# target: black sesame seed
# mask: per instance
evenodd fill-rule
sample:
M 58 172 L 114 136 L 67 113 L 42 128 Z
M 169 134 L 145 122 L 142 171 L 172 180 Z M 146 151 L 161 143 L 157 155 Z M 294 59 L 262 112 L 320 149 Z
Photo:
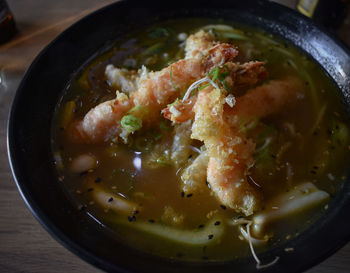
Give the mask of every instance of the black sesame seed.
M 187 194 L 187 196 L 188 198 L 193 196 L 193 194 L 191 193 L 189 194 Z
M 103 180 L 99 177 L 98 177 L 95 179 L 95 183 L 99 183 Z
M 224 205 L 220 205 L 220 207 L 224 210 L 226 210 L 226 206 Z
M 316 173 L 316 171 L 312 170 L 311 173 L 315 175 Z
M 209 189 L 211 189 L 211 186 L 207 180 L 206 183 L 206 184 Z
M 191 159 L 192 158 L 192 154 L 190 155 L 189 155 L 188 159 Z
M 140 211 L 137 210 L 133 211 L 133 215 L 137 215 L 139 212 Z
M 182 198 L 183 196 L 184 198 L 185 194 L 182 190 L 181 195 Z
M 197 227 L 200 229 L 204 227 L 204 224 L 201 224 Z
M 110 197 L 108 200 L 108 202 L 112 202 L 113 201 L 113 197 Z
M 215 235 L 211 234 L 207 236 L 209 237 L 208 238 L 209 240 L 213 238 L 214 236 Z
M 88 188 L 87 191 L 90 192 L 94 190 L 94 188 Z
M 220 221 L 216 221 L 214 224 L 215 226 L 220 225 Z
M 151 219 L 149 219 L 148 222 L 151 223 L 155 223 L 155 220 Z

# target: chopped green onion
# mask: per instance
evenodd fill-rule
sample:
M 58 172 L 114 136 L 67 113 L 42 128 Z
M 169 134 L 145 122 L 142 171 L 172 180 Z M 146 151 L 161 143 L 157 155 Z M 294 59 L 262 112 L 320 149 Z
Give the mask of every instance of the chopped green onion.
M 213 68 L 208 74 L 208 78 L 210 76 L 212 76 L 211 80 L 214 81 L 218 78 L 219 72 L 219 67 L 217 67 Z
M 139 113 L 140 113 L 140 112 L 144 114 L 148 114 L 149 113 L 149 109 L 145 106 L 141 105 L 136 105 L 127 112 L 129 114 L 136 113 L 134 112 Z
M 154 38 L 158 38 L 167 37 L 171 36 L 172 32 L 172 30 L 168 28 L 160 27 L 156 28 L 155 30 L 150 33 L 149 32 L 149 37 Z
M 172 107 L 173 106 L 174 106 L 180 102 L 179 98 L 175 98 L 177 99 L 172 103 L 167 105 L 168 108 Z
M 212 84 L 208 83 L 203 85 L 202 85 L 198 87 L 198 90 L 201 90 L 211 85 Z
M 128 132 L 134 132 L 142 128 L 142 121 L 141 119 L 130 114 L 126 115 L 121 119 L 121 126 Z

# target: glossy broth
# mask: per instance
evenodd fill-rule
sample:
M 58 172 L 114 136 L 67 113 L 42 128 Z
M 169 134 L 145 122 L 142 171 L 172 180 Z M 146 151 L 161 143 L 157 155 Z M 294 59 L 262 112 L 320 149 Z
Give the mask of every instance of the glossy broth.
M 67 118 L 67 102 L 75 101 L 73 113 L 68 119 L 79 120 L 93 107 L 104 101 L 115 98 L 115 89 L 109 85 L 104 74 L 105 65 L 112 63 L 117 67 L 137 69 L 144 65 L 153 70 L 158 70 L 183 57 L 183 48 L 178 38 L 178 33 L 193 33 L 201 27 L 219 22 L 213 20 L 195 19 L 189 20 L 183 19 L 152 26 L 144 30 L 128 34 L 116 41 L 115 46 L 106 53 L 95 58 L 72 78 L 58 107 L 53 127 L 53 149 L 60 178 L 77 208 L 88 212 L 106 226 L 115 230 L 116 237 L 122 240 L 127 244 L 146 252 L 161 256 L 184 260 L 205 261 L 222 261 L 251 255 L 248 244 L 237 228 L 226 223 L 239 214 L 221 205 L 209 190 L 198 194 L 183 193 L 180 188 L 180 180 L 181 170 L 167 164 L 152 169 L 145 162 L 157 143 L 171 141 L 171 123 L 165 120 L 150 131 L 134 133 L 130 145 L 109 143 L 95 144 L 81 144 L 71 143 L 61 122 Z M 256 163 L 250 174 L 250 183 L 258 183 L 266 201 L 289 190 L 302 182 L 312 182 L 319 188 L 334 196 L 341 187 L 346 175 L 346 168 L 349 162 L 348 149 L 349 143 L 346 113 L 336 86 L 315 63 L 293 46 L 278 38 L 254 29 L 243 26 L 237 26 L 236 36 L 229 38 L 218 35 L 218 39 L 231 42 L 237 46 L 239 51 L 238 61 L 258 60 L 265 61 L 270 80 L 283 78 L 288 75 L 293 75 L 302 79 L 305 85 L 305 98 L 298 101 L 296 106 L 287 107 L 281 112 L 261 121 L 260 129 L 249 131 L 248 135 L 256 141 L 258 148 L 266 134 L 276 139 L 269 149 L 255 155 Z M 197 246 L 176 243 L 141 231 L 137 232 L 132 229 L 132 224 L 141 221 L 149 223 L 171 225 L 163 214 L 166 207 L 183 216 L 183 221 L 174 228 L 202 230 L 209 221 L 208 216 L 213 215 L 223 220 L 215 224 L 224 226 L 224 233 L 218 242 L 212 243 L 208 233 L 208 243 Z M 282 220 L 268 232 L 273 235 L 265 246 L 256 248 L 258 252 L 267 249 L 273 244 L 293 238 L 320 217 L 327 205 L 323 205 L 295 218 Z M 97 204 L 93 197 L 94 192 L 99 189 L 122 196 L 142 205 L 142 209 L 130 215 L 120 215 Z M 70 167 L 72 160 L 82 154 L 92 154 L 98 161 L 97 168 L 77 174 L 72 172 Z M 191 157 L 195 158 L 197 153 L 193 152 Z

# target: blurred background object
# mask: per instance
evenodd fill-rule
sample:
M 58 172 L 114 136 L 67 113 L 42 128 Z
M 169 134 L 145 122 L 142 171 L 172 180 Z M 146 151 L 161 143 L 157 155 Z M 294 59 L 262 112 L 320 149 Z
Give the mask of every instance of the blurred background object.
M 10 39 L 15 35 L 16 31 L 15 22 L 14 17 L 9 8 L 6 1 L 4 0 L 0 0 L 0 43 L 4 43 Z
M 329 29 L 335 29 L 339 27 L 343 22 L 346 12 L 346 7 L 349 1 L 345 0 L 299 0 L 297 6 L 297 10 L 304 15 L 313 19 L 316 23 L 324 26 Z

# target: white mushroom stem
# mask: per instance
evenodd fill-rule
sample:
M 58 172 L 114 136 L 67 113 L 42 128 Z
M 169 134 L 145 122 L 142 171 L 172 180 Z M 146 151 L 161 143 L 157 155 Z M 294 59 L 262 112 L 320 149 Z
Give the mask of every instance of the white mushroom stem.
M 97 204 L 108 210 L 110 209 L 114 211 L 119 214 L 130 215 L 135 211 L 141 209 L 141 207 L 137 204 L 119 195 L 108 193 L 104 191 L 101 189 L 95 189 L 93 193 L 93 197 Z
M 94 169 L 97 167 L 97 160 L 93 155 L 87 154 L 83 154 L 74 158 L 71 164 L 71 171 L 75 173 L 80 173 Z

